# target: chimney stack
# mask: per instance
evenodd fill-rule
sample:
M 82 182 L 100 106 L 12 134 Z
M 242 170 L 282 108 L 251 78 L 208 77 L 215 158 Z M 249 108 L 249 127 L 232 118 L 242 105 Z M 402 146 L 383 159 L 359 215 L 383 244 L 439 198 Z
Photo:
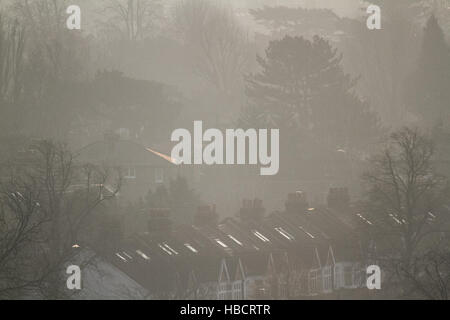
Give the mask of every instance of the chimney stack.
M 167 237 L 172 231 L 172 222 L 170 214 L 170 209 L 160 208 L 156 208 L 154 209 L 150 209 L 150 217 L 148 223 L 148 229 L 150 236 L 154 237 L 159 239 Z
M 216 206 L 214 203 L 213 205 L 209 205 L 199 206 L 198 209 L 197 213 L 194 217 L 194 225 L 199 227 L 208 226 L 215 226 L 218 224 L 218 220 L 219 218 L 217 213 L 216 212 Z
M 265 209 L 263 206 L 263 202 L 261 199 L 255 198 L 253 201 L 249 199 L 245 199 L 243 200 L 243 204 L 239 214 L 242 221 L 257 221 L 261 220 L 264 216 Z
M 298 192 L 288 194 L 288 198 L 285 203 L 286 212 L 291 214 L 295 214 L 304 213 L 309 207 L 307 200 L 306 193 L 302 191 L 296 191 Z

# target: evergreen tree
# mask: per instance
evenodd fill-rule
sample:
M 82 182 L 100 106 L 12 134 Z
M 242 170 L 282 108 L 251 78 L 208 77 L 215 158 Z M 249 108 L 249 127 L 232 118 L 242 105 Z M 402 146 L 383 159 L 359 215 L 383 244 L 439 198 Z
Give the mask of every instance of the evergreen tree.
M 407 93 L 408 102 L 413 112 L 420 116 L 426 125 L 433 126 L 441 124 L 445 116 L 449 114 L 450 88 L 450 51 L 445 39 L 443 32 L 436 18 L 432 14 L 427 23 L 424 32 L 421 55 L 420 55 L 416 70 L 412 75 Z
M 289 144 L 290 151 L 300 147 L 299 142 L 308 147 L 308 155 L 317 151 L 335 151 L 339 149 L 352 150 L 360 149 L 367 144 L 368 139 L 378 134 L 378 123 L 376 115 L 371 112 L 367 103 L 361 100 L 354 92 L 356 80 L 345 74 L 341 65 L 342 56 L 328 42 L 317 36 L 311 41 L 301 37 L 293 37 L 287 36 L 281 40 L 272 41 L 266 51 L 266 58 L 258 57 L 257 60 L 262 70 L 257 74 L 247 76 L 247 94 L 250 101 L 241 118 L 241 125 L 246 126 L 280 128 L 283 142 Z M 323 156 L 316 153 L 317 157 Z

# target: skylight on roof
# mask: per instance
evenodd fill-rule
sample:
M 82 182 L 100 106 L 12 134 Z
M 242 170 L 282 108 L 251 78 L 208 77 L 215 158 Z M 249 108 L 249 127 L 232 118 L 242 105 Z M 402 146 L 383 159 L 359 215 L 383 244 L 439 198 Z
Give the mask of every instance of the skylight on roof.
M 228 248 L 228 246 L 223 242 L 219 239 L 215 239 L 215 240 L 218 244 L 224 248 Z
M 360 214 L 357 214 L 358 217 L 362 219 L 362 220 L 370 225 L 372 225 L 372 222 L 371 222 Z
M 313 235 L 304 228 L 302 226 L 298 226 L 300 230 L 301 230 L 311 238 L 313 239 L 315 238 L 314 235 Z
M 127 262 L 127 259 L 123 257 L 120 253 L 116 253 L 116 256 L 120 258 L 123 262 Z
M 191 251 L 195 253 L 198 253 L 198 250 L 194 248 L 191 244 L 187 243 L 186 243 L 183 245 Z
M 290 241 L 296 240 L 295 239 L 295 238 L 281 227 L 276 227 L 275 230 L 284 237 Z
M 127 253 L 128 252 L 123 251 L 123 255 L 129 259 L 131 260 L 134 258 Z
M 169 255 L 173 255 L 173 253 L 171 251 L 161 244 L 158 244 L 159 247 L 165 252 Z
M 241 242 L 234 237 L 232 235 L 228 234 L 228 237 L 236 243 L 241 246 L 243 246 L 242 242 Z
M 397 223 L 400 224 L 402 224 L 402 220 L 401 222 L 395 215 L 391 214 L 388 215 Z
M 270 240 L 258 231 L 256 230 L 254 230 L 252 231 L 254 235 L 258 237 L 261 241 L 266 242 L 270 242 Z
M 163 246 L 173 253 L 173 254 L 178 255 L 178 252 L 171 247 L 166 243 L 163 243 Z
M 144 253 L 140 250 L 136 250 L 136 253 L 140 255 L 143 259 L 148 260 L 150 260 L 150 257 L 149 257 Z

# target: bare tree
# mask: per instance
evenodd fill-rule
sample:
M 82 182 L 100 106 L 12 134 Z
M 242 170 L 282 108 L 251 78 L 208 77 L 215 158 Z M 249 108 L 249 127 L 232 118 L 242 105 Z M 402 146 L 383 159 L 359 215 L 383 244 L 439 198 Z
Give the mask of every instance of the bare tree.
M 27 40 L 29 46 L 28 50 L 33 60 L 39 59 L 39 63 L 44 65 L 45 72 L 44 77 L 66 81 L 76 79 L 86 74 L 88 68 L 83 68 L 89 60 L 89 52 L 88 41 L 84 38 L 80 32 L 74 32 L 67 29 L 66 24 L 67 15 L 66 10 L 71 3 L 66 0 L 17 0 L 12 4 L 11 13 L 25 28 Z
M 18 104 L 23 85 L 24 53 L 25 41 L 23 28 L 16 22 L 9 22 L 4 17 L 0 17 L 0 109 L 5 120 L 1 127 L 5 128 L 16 129 L 21 113 L 17 108 L 12 108 Z
M 111 173 L 107 170 L 89 165 L 80 166 L 76 162 L 72 153 L 63 145 L 45 141 L 37 144 L 31 155 L 23 159 L 15 159 L 14 164 L 3 166 L 9 177 L 0 182 L 0 297 L 20 297 L 34 295 L 46 298 L 62 298 L 64 290 L 63 266 L 69 262 L 74 253 L 72 247 L 83 239 L 83 233 L 89 218 L 102 203 L 115 197 L 120 187 L 120 177 L 113 181 Z
M 150 35 L 154 35 L 159 27 L 158 25 L 161 20 L 163 7 L 161 0 L 107 0 L 103 7 L 103 11 L 111 17 L 103 24 L 109 34 L 121 35 L 125 39 L 133 41 L 147 39 Z
M 0 17 L 0 94 L 3 100 L 16 100 L 21 89 L 20 84 L 20 79 L 22 75 L 23 68 L 24 52 L 25 41 L 24 38 L 24 29 L 16 22 L 7 22 L 4 17 Z
M 415 273 L 405 269 L 405 277 L 411 284 L 415 291 L 430 300 L 448 300 L 450 297 L 450 254 L 449 241 L 448 237 L 443 236 L 439 241 L 434 244 L 431 248 L 421 255 L 413 260 Z
M 405 284 L 404 288 L 417 289 L 409 279 L 418 277 L 418 267 L 417 262 L 420 257 L 426 257 L 433 244 L 448 228 L 449 217 L 444 205 L 449 201 L 447 180 L 434 172 L 433 165 L 434 146 L 432 142 L 417 129 L 405 128 L 392 134 L 387 146 L 381 154 L 373 158 L 370 169 L 364 175 L 364 181 L 367 187 L 364 208 L 373 228 L 380 260 L 397 279 Z
M 219 91 L 230 94 L 235 86 L 241 83 L 242 75 L 248 62 L 248 35 L 230 8 L 208 0 L 182 0 L 175 6 L 174 13 L 175 26 L 177 32 L 184 44 L 190 48 L 194 54 L 196 63 L 195 67 L 199 74 L 204 77 L 214 85 Z

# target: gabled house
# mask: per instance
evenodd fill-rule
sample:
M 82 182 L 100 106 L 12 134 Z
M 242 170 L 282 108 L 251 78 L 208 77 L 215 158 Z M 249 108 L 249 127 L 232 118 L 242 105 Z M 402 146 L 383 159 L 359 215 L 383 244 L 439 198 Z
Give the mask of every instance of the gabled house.
M 167 185 L 171 178 L 181 175 L 189 179 L 191 178 L 192 170 L 186 170 L 184 166 L 177 166 L 175 162 L 171 157 L 131 139 L 124 138 L 119 135 L 110 133 L 112 134 L 106 134 L 104 140 L 99 141 L 89 144 L 78 151 L 78 160 L 84 162 L 106 167 L 111 170 L 118 169 L 123 177 L 122 187 L 120 191 L 120 197 L 128 201 L 134 201 L 146 195 L 150 188 L 154 190 L 158 185 Z

